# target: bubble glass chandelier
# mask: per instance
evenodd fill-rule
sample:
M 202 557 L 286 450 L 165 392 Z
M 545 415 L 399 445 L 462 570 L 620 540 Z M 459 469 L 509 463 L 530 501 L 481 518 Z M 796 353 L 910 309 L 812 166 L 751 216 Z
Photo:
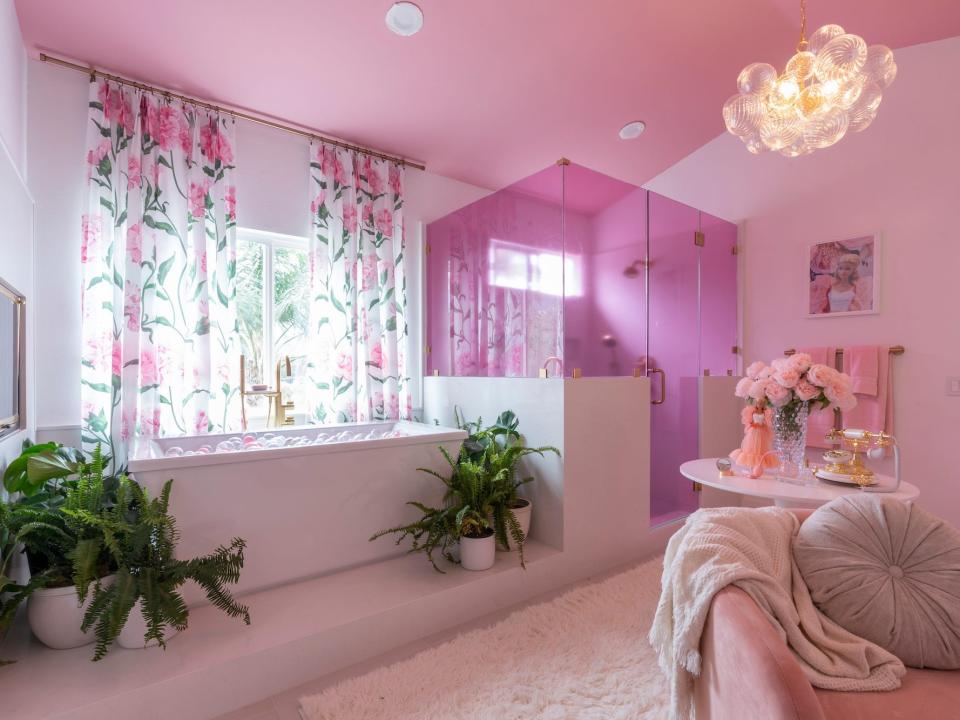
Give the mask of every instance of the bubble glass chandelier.
M 801 23 L 800 38 L 796 53 L 787 63 L 781 74 L 769 63 L 753 63 L 743 69 L 737 79 L 738 93 L 729 98 L 723 106 L 723 115 L 727 130 L 741 140 L 753 154 L 774 150 L 788 157 L 797 157 L 835 144 L 849 132 L 859 132 L 867 128 L 876 116 L 883 92 L 895 79 L 897 70 L 892 51 L 884 45 L 868 46 L 861 37 L 848 33 L 839 25 L 828 23 L 806 38 L 806 0 L 800 0 Z

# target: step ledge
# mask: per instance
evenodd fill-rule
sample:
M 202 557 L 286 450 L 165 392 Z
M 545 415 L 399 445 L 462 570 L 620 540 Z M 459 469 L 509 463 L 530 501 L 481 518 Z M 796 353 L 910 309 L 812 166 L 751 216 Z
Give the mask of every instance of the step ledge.
M 272 665 L 259 676 L 239 678 L 233 692 L 256 699 L 282 691 L 283 675 L 273 664 L 286 653 L 302 656 L 304 641 L 324 635 L 335 637 L 360 630 L 352 624 L 439 594 L 502 577 L 504 573 L 522 573 L 515 553 L 498 553 L 494 567 L 484 572 L 472 572 L 442 561 L 446 574 L 438 574 L 420 555 L 407 555 L 254 593 L 242 598 L 250 607 L 252 625 L 248 627 L 207 605 L 191 610 L 189 629 L 169 640 L 166 649 L 127 650 L 114 645 L 107 657 L 97 663 L 91 662 L 92 646 L 60 651 L 47 648 L 31 637 L 22 614 L 0 649 L 0 658 L 18 662 L 0 669 L 4 710 L 19 719 L 85 717 L 106 701 L 122 699 L 130 708 L 204 684 L 204 676 L 218 683 L 226 667 L 262 654 Z M 525 550 L 527 567 L 562 553 L 556 548 L 531 540 Z M 199 716 L 211 717 L 234 708 L 218 706 L 214 692 L 203 699 L 208 708 Z M 223 702 L 232 705 L 237 701 L 225 697 Z M 314 658 L 298 657 L 300 663 Z

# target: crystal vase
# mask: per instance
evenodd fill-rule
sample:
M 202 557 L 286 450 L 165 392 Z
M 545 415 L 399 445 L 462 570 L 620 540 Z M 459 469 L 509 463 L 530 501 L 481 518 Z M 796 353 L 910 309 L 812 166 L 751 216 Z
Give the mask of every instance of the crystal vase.
M 780 461 L 778 476 L 789 479 L 799 479 L 804 462 L 809 406 L 809 402 L 799 402 L 795 401 L 779 408 L 775 408 L 773 418 L 773 449 L 778 454 Z

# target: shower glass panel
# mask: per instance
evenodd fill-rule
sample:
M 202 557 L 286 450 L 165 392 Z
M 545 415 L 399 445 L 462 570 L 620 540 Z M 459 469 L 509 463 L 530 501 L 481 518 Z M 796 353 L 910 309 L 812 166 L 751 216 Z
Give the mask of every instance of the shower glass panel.
M 700 249 L 701 269 L 700 273 L 701 317 L 700 326 L 701 348 L 701 374 L 708 371 L 713 375 L 737 374 L 737 258 L 735 251 L 737 236 L 737 227 L 731 223 L 701 212 L 700 223 L 704 238 L 704 246 Z
M 582 281 L 567 283 L 564 301 L 564 345 L 569 374 L 574 369 L 580 369 L 583 376 L 616 376 L 633 375 L 636 367 L 644 374 L 646 367 L 646 275 L 644 266 L 646 254 L 646 194 L 643 189 L 571 163 L 566 169 L 565 183 L 566 215 L 565 247 L 569 265 L 582 269 Z
M 736 226 L 675 201 L 575 164 L 557 164 L 432 222 L 427 226 L 426 287 L 427 374 L 497 377 L 536 377 L 547 367 L 551 378 L 579 371 L 582 376 L 648 376 L 651 386 L 651 522 L 657 524 L 685 516 L 698 507 L 698 496 L 679 472 L 679 465 L 698 456 L 698 378 L 708 369 L 713 376 L 737 372 L 737 331 Z
M 565 256 L 562 237 L 563 213 L 563 166 L 555 165 L 479 200 L 427 225 L 427 373 L 448 376 L 535 377 L 546 364 L 557 375 L 563 361 L 563 301 L 565 281 L 570 287 L 582 279 L 582 268 Z
M 697 389 L 700 349 L 699 318 L 700 306 L 699 295 L 700 249 L 695 243 L 695 234 L 699 229 L 699 212 L 695 209 L 651 192 L 648 196 L 649 266 L 649 369 L 652 399 L 656 402 L 651 409 L 651 524 L 659 524 L 690 513 L 698 507 L 698 497 L 690 482 L 679 474 L 679 465 L 698 456 L 698 404 Z

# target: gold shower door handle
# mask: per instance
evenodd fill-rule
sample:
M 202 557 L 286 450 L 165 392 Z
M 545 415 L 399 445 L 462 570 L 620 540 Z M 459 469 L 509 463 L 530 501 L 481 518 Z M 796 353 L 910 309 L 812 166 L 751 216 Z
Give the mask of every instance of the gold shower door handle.
M 660 396 L 658 400 L 651 400 L 651 404 L 657 405 L 665 403 L 666 397 L 666 375 L 664 370 L 657 368 L 652 368 L 649 372 L 651 376 L 655 373 L 659 374 L 661 379 L 660 386 Z

